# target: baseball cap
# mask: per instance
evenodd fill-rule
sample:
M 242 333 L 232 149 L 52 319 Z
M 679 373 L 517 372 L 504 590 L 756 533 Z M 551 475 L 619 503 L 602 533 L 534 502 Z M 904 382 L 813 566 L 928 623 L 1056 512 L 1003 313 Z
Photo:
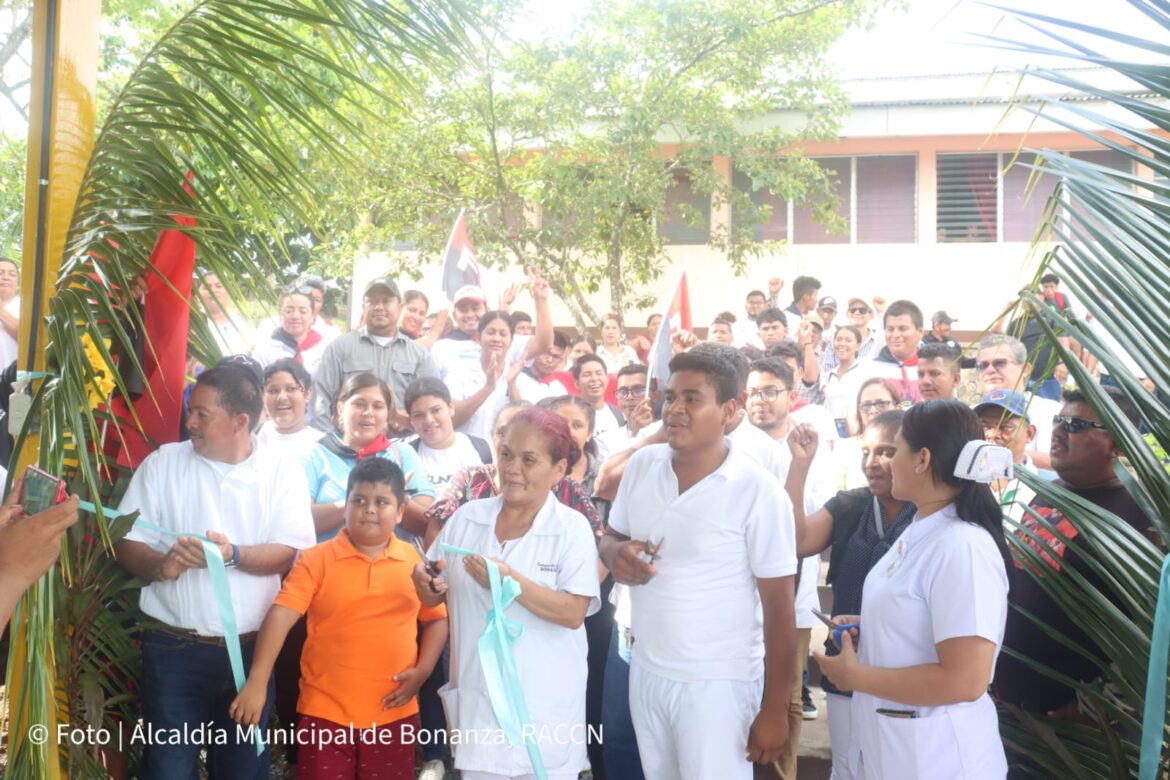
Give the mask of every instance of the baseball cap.
M 957 319 L 953 318 L 944 311 L 941 310 L 936 312 L 932 316 L 932 322 L 938 323 L 949 324 L 957 322 Z
M 398 286 L 393 280 L 382 277 L 374 279 L 367 283 L 364 289 L 363 296 L 367 296 L 374 290 L 380 288 L 385 289 L 396 298 L 401 298 Z
M 802 323 L 808 322 L 812 326 L 823 332 L 824 330 L 824 324 L 820 317 L 819 317 L 814 314 L 810 314 L 803 317 Z
M 831 296 L 825 296 L 820 299 L 817 306 L 817 309 L 829 309 L 833 311 L 838 311 L 838 305 L 836 299 Z
M 979 403 L 973 409 L 977 415 L 989 409 L 996 408 L 1006 411 L 1010 414 L 1028 421 L 1027 409 L 1029 400 L 1027 396 L 1020 392 L 1001 388 L 991 391 L 983 396 Z
M 475 301 L 486 305 L 486 297 L 480 287 L 473 285 L 465 285 L 457 290 L 452 300 L 452 304 L 457 304 L 462 301 L 466 300 Z
M 864 305 L 867 309 L 872 309 L 872 306 L 868 302 L 861 298 L 857 297 L 849 298 L 847 305 L 851 308 L 856 304 Z

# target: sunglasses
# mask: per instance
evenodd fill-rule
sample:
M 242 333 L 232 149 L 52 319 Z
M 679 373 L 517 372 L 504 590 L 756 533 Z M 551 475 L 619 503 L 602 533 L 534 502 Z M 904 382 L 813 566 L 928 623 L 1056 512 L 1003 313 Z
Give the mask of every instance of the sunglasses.
M 976 369 L 978 373 L 984 373 L 993 368 L 998 372 L 1002 372 L 1008 365 L 1014 362 L 1003 358 L 990 361 L 982 361 L 976 363 Z
M 869 309 L 865 307 L 852 307 L 848 309 L 850 314 L 858 314 L 860 315 L 869 313 Z
M 1102 423 L 1075 416 L 1064 416 L 1058 415 L 1053 418 L 1053 426 L 1059 426 L 1066 432 L 1070 434 L 1078 434 L 1090 429 L 1106 429 L 1106 426 Z

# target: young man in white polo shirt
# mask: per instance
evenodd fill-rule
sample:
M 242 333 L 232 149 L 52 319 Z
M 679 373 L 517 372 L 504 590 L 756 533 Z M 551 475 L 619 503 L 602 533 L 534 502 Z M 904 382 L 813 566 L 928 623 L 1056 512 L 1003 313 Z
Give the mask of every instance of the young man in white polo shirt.
M 230 595 L 241 640 L 245 673 L 250 665 L 256 632 L 280 588 L 280 576 L 289 570 L 297 552 L 316 543 L 308 490 L 300 465 L 274 448 L 260 446 L 252 433 L 261 411 L 261 384 L 248 367 L 225 363 L 200 375 L 189 400 L 188 442 L 168 444 L 146 458 L 132 479 L 118 511 L 140 511 L 143 520 L 189 536 L 176 538 L 135 526 L 115 547 L 118 561 L 135 575 L 149 581 L 141 593 L 140 606 L 159 626 L 143 633 L 142 714 L 152 733 L 163 735 L 146 745 L 141 774 L 143 780 L 194 777 L 201 748 L 207 748 L 207 767 L 212 777 L 268 777 L 269 752 L 258 755 L 253 741 L 239 741 L 227 708 L 236 694 L 222 624 L 202 544 L 196 537 L 203 535 L 217 545 L 226 565 Z M 180 735 L 193 733 L 210 720 L 212 732 L 203 737 L 210 745 Z M 269 705 L 261 722 L 267 723 Z
M 671 362 L 663 419 L 668 444 L 646 446 L 629 459 L 599 551 L 618 582 L 630 586 L 632 601 L 632 659 L 630 677 L 630 707 L 646 778 L 752 778 L 752 762 L 770 763 L 780 755 L 788 738 L 787 710 L 794 665 L 795 637 L 793 609 L 795 546 L 789 502 L 778 482 L 738 451 L 722 432 L 737 411 L 742 382 L 734 367 L 713 354 L 680 353 Z

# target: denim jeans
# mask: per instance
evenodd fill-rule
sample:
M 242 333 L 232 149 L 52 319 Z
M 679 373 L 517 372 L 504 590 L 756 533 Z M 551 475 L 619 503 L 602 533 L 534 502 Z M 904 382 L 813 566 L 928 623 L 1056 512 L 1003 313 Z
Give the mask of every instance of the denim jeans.
M 630 664 L 621 658 L 618 651 L 618 635 L 622 627 L 615 625 L 610 642 L 604 675 L 604 685 L 602 711 L 604 763 L 609 780 L 644 780 L 642 768 L 629 703 L 629 682 Z
M 237 694 L 226 648 L 201 643 L 154 631 L 146 631 L 142 640 L 143 680 L 141 696 L 146 742 L 141 775 L 142 780 L 199 780 L 198 757 L 202 749 L 207 749 L 207 769 L 209 780 L 267 780 L 269 773 L 269 750 L 257 755 L 255 744 L 247 739 L 237 742 L 237 727 L 228 714 L 228 707 Z M 275 681 L 270 679 L 267 698 L 259 726 L 266 729 L 275 698 Z M 249 642 L 242 647 L 245 672 L 250 669 L 255 643 Z M 218 744 L 224 736 L 227 744 Z

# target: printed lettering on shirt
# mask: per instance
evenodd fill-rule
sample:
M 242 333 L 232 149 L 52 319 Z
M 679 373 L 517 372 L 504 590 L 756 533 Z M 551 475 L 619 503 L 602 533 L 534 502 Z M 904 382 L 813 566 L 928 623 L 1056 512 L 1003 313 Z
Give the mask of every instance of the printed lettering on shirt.
M 1021 523 L 1033 536 L 1020 532 L 1016 535 L 1040 555 L 1044 561 L 1056 571 L 1060 571 L 1061 567 L 1059 559 L 1063 558 L 1067 549 L 1066 539 L 1070 541 L 1078 536 L 1078 531 L 1062 513 L 1051 507 L 1040 506 L 1030 508 L 1047 522 L 1042 524 L 1029 514 L 1024 517 Z M 1023 569 L 1023 562 L 1016 560 L 1016 567 Z M 1055 529 L 1055 534 L 1049 526 Z

